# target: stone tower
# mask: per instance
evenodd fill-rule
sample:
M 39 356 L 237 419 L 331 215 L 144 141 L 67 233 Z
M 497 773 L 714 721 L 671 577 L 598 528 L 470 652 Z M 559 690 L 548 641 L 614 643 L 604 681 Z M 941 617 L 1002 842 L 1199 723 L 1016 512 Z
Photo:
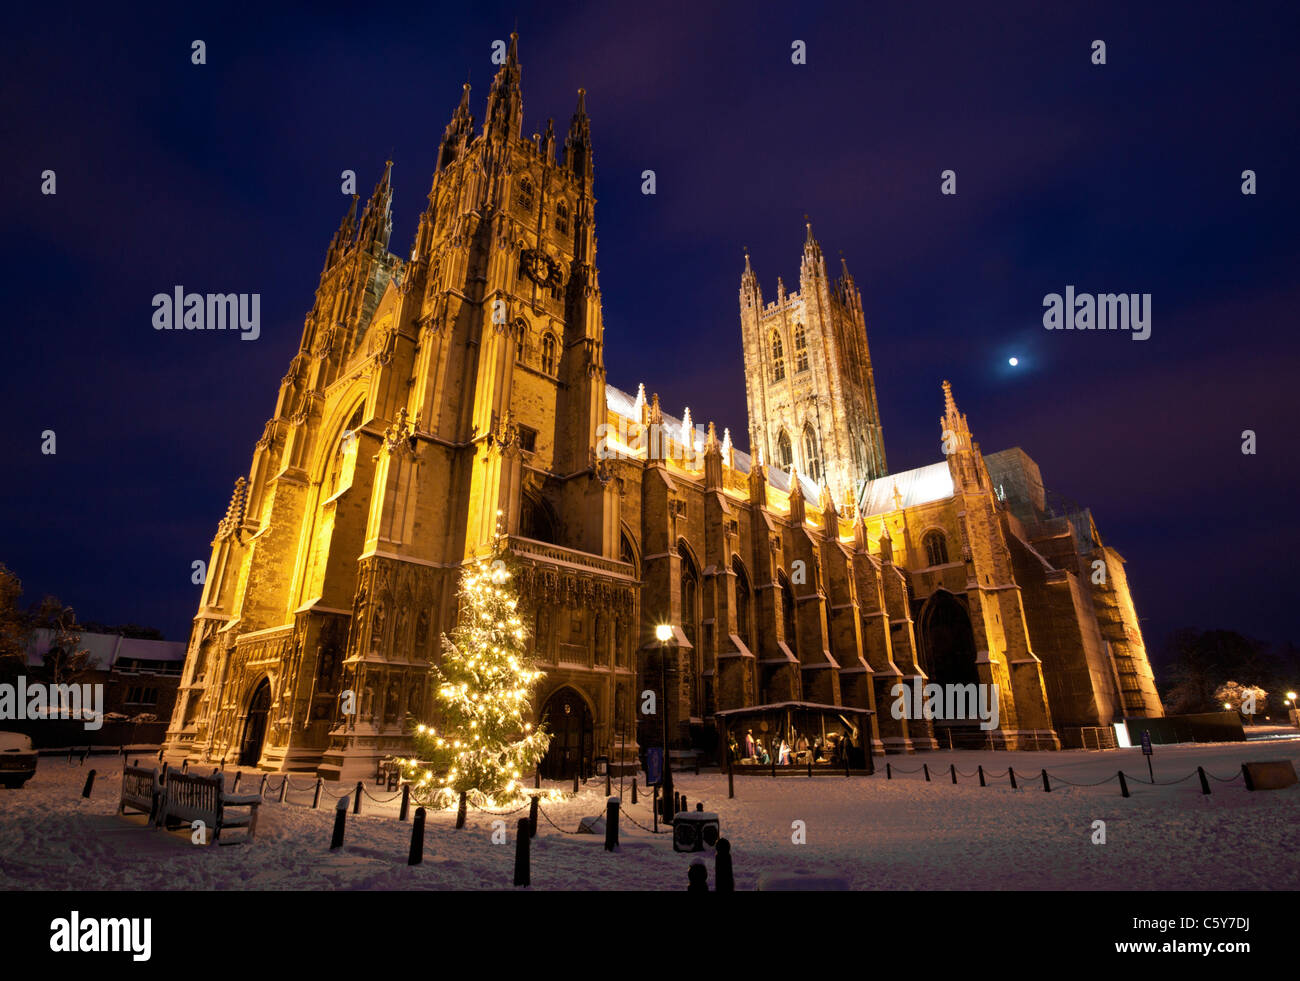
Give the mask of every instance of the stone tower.
M 855 504 L 862 483 L 886 474 L 885 455 L 861 297 L 844 261 L 840 278 L 832 284 L 827 275 L 824 258 L 808 224 L 801 262 L 798 292 L 788 293 L 778 278 L 776 301 L 765 304 L 747 252 L 741 281 L 740 304 L 751 448 L 770 464 L 788 470 L 792 467 L 828 489 L 837 505 Z

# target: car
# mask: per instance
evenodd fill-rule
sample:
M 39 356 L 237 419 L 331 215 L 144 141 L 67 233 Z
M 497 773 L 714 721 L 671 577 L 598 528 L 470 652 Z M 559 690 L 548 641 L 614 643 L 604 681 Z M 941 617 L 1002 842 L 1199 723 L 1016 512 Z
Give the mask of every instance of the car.
M 33 749 L 30 737 L 24 734 L 9 732 L 0 732 L 0 783 L 11 790 L 21 788 L 36 772 L 38 753 Z

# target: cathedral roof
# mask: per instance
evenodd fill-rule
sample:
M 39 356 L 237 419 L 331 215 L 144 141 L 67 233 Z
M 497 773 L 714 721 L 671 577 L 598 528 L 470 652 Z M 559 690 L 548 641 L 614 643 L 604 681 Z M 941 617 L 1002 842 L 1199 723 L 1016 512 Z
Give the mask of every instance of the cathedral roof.
M 944 500 L 953 496 L 954 488 L 948 463 L 943 461 L 937 463 L 875 479 L 866 483 L 862 491 L 860 513 L 864 517 L 890 512 L 899 509 Z M 902 502 L 895 501 L 895 487 Z

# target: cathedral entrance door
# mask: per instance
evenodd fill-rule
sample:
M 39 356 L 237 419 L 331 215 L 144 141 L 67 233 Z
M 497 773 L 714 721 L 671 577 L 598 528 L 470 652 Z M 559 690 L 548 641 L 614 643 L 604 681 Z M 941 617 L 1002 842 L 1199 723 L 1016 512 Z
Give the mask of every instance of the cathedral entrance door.
M 240 766 L 256 766 L 262 751 L 271 699 L 269 680 L 263 680 L 255 691 L 251 700 L 245 724 L 239 760 Z
M 548 779 L 563 780 L 570 779 L 578 772 L 590 773 L 593 744 L 593 719 L 585 701 L 577 691 L 567 686 L 556 691 L 547 701 L 541 716 L 552 735 L 550 746 L 540 765 L 541 775 Z

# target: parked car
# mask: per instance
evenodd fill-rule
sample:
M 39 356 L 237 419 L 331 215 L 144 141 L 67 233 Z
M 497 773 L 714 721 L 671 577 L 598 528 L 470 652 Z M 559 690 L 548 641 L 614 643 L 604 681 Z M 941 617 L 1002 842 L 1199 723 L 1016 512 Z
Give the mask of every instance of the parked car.
M 38 753 L 33 749 L 30 737 L 24 734 L 9 732 L 0 732 L 0 784 L 11 789 L 21 788 L 36 772 Z

